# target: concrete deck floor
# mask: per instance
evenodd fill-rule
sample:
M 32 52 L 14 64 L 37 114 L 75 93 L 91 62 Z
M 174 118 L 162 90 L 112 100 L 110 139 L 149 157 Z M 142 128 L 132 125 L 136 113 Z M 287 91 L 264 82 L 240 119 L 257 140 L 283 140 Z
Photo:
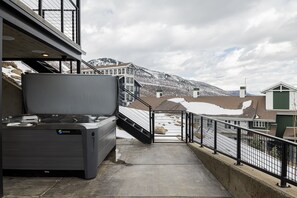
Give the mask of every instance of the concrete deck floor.
M 145 145 L 135 140 L 126 140 L 117 140 L 117 148 L 116 157 L 118 160 L 114 163 L 114 157 L 108 157 L 98 169 L 98 174 L 96 178 L 92 180 L 85 180 L 80 178 L 72 177 L 4 177 L 4 193 L 5 197 L 125 197 L 133 196 L 137 197 L 142 196 L 174 196 L 178 197 L 182 196 L 195 197 L 230 197 L 230 195 L 209 171 L 203 165 L 200 161 L 185 143 L 157 143 L 150 145 Z

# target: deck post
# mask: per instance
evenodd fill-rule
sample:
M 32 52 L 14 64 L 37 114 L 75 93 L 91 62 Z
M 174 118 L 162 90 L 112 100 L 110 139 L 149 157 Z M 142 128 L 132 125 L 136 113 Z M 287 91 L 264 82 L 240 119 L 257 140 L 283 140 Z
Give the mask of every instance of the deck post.
M 3 197 L 3 180 L 2 163 L 2 61 L 3 51 L 2 53 L 3 45 L 2 41 L 3 33 L 3 19 L 4 18 L 0 17 L 0 67 L 1 65 L 0 70 L 1 79 L 0 82 L 0 106 L 1 104 L 0 113 L 0 118 L 1 122 L 0 129 L 0 197 Z

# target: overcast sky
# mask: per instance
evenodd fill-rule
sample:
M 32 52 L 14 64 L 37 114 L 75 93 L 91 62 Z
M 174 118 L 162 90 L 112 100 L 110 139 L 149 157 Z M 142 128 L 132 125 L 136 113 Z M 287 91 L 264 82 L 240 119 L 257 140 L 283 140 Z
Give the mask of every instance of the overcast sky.
M 89 60 L 101 57 L 113 58 L 125 62 L 129 62 L 152 69 L 178 75 L 186 78 L 205 82 L 227 90 L 235 90 L 244 84 L 246 78 L 247 90 L 252 93 L 258 93 L 265 88 L 282 81 L 297 87 L 297 0 L 291 0 L 107 0 L 103 1 L 93 0 L 83 0 L 82 5 L 82 47 L 88 54 L 82 58 Z

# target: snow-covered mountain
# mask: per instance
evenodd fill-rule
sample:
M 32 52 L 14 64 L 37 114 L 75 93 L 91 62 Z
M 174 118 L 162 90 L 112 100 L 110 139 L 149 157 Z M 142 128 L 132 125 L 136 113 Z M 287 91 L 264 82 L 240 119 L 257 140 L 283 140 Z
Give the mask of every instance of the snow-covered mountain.
M 103 65 L 101 66 L 112 65 L 118 65 L 124 63 L 110 58 L 99 58 L 97 59 L 93 59 L 87 62 L 90 64 L 94 66 L 99 66 Z
M 142 85 L 141 92 L 141 96 L 154 96 L 157 89 L 162 89 L 164 95 L 177 96 L 185 96 L 192 95 L 193 88 L 200 88 L 200 95 L 206 95 L 211 96 L 218 95 L 222 96 L 227 95 L 232 95 L 227 91 L 203 82 L 185 79 L 179 76 L 153 70 L 148 69 L 140 66 L 134 65 L 136 69 L 135 79 Z M 123 62 L 108 58 L 101 58 L 95 59 L 89 61 L 88 63 L 95 66 L 120 64 Z

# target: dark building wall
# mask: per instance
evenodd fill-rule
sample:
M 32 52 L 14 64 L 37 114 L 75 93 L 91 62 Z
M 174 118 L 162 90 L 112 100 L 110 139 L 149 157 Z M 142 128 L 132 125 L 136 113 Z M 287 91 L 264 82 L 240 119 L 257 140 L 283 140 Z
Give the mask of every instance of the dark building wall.
M 3 79 L 2 82 L 2 111 L 3 117 L 18 115 L 24 114 L 23 109 L 22 90 L 18 87 L 7 81 L 8 80 Z
M 277 125 L 276 136 L 281 137 L 283 137 L 284 132 L 287 126 L 291 127 L 292 125 L 293 127 L 293 119 L 292 115 L 277 115 L 276 118 Z

